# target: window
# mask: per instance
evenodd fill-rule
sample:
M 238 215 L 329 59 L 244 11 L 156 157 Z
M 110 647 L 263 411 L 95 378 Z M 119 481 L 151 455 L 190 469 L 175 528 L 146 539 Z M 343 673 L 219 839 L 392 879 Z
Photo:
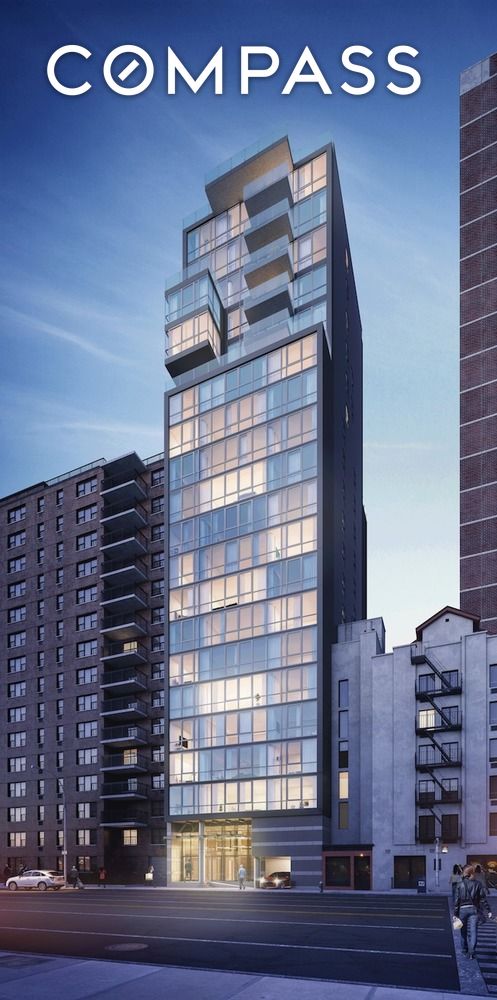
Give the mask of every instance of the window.
M 40 824 L 44 822 L 45 816 L 45 806 L 43 805 L 39 805 L 37 809 L 38 821 Z
M 8 708 L 8 722 L 11 723 L 26 722 L 26 706 L 21 706 L 14 708 Z
M 76 537 L 76 551 L 82 551 L 90 548 L 96 546 L 97 542 L 97 532 L 93 531 Z
M 56 506 L 60 506 L 63 504 L 64 498 L 64 492 L 63 488 L 58 488 L 56 494 Z
M 122 832 L 122 840 L 123 846 L 127 847 L 132 846 L 137 846 L 138 842 L 138 831 L 135 829 L 124 829 Z
M 63 529 L 64 523 L 64 516 L 59 514 L 56 518 L 56 531 L 60 533 Z
M 151 568 L 154 569 L 164 568 L 164 552 L 160 551 L 162 552 L 157 552 L 152 554 L 151 559 Z
M 158 597 L 162 597 L 164 594 L 165 583 L 163 579 L 159 579 L 161 580 L 156 580 L 152 581 L 151 592 L 151 596 L 154 598 Z
M 8 535 L 7 547 L 10 549 L 24 545 L 26 541 L 26 534 L 25 529 Z
M 56 652 L 56 664 L 60 664 L 64 662 L 64 648 L 62 647 L 57 647 Z
M 164 497 L 157 497 L 152 499 L 151 510 L 152 514 L 162 513 L 164 510 Z
M 97 774 L 78 776 L 76 780 L 76 790 L 79 792 L 93 791 L 97 791 L 98 785 L 98 778 Z
M 26 582 L 27 581 L 23 580 L 16 583 L 9 584 L 8 589 L 8 598 L 10 599 L 18 597 L 23 597 L 26 593 Z
M 37 717 L 40 721 L 44 719 L 45 713 L 45 705 L 43 702 L 39 702 L 37 706 Z
M 38 591 L 43 591 L 45 587 L 45 575 L 43 574 L 39 574 L 37 578 L 37 587 Z
M 37 524 L 37 537 L 39 540 L 43 540 L 45 531 L 45 526 L 43 522 L 41 522 Z
M 43 694 L 44 692 L 45 679 L 44 676 L 41 676 L 37 678 L 37 693 L 39 694 Z
M 76 603 L 79 605 L 91 602 L 97 600 L 97 586 L 92 586 L 77 590 L 76 597 Z
M 25 620 L 26 616 L 26 606 L 22 605 L 8 610 L 7 617 L 8 624 L 12 624 L 19 623 Z
M 164 635 L 152 636 L 151 647 L 153 652 L 163 652 L 164 650 L 165 640 Z
M 58 620 L 56 623 L 56 638 L 62 638 L 64 633 L 64 624 L 63 620 Z
M 84 766 L 93 764 L 97 764 L 98 760 L 98 748 L 93 747 L 91 748 L 87 748 L 77 751 L 76 758 L 76 762 L 78 766 Z
M 76 643 L 76 654 L 77 658 L 83 658 L 97 655 L 98 649 L 98 643 L 97 639 L 93 639 L 87 641 Z
M 56 611 L 62 611 L 64 607 L 64 596 L 63 594 L 59 594 L 57 595 L 56 596 Z
M 76 521 L 77 525 L 89 522 L 97 517 L 97 504 L 92 504 L 92 505 L 85 507 L 79 509 L 76 513 Z
M 339 708 L 349 708 L 349 684 L 348 680 L 341 680 L 338 685 L 339 699 Z
M 164 624 L 164 619 L 165 611 L 164 607 L 152 608 L 151 624 Z
M 25 807 L 10 807 L 8 810 L 8 821 L 13 823 L 22 822 L 26 822 L 27 811 Z
M 39 746 L 43 746 L 45 741 L 45 729 L 43 728 L 38 728 L 37 735 L 37 741 Z
M 22 782 L 17 782 L 7 784 L 8 797 L 26 797 L 26 782 L 24 781 Z
M 162 524 L 152 526 L 152 530 L 151 535 L 152 541 L 158 541 L 164 539 L 164 525 Z
M 13 757 L 8 759 L 8 773 L 17 773 L 26 771 L 26 757 Z
M 27 735 L 26 731 L 17 731 L 19 732 L 9 733 L 8 736 L 8 749 L 14 749 L 20 748 L 26 746 Z
M 43 754 L 38 754 L 37 757 L 37 766 L 39 771 L 43 771 L 45 764 L 45 755 Z
M 491 688 L 497 688 L 497 664 L 493 664 L 489 666 L 489 683 Z
M 20 632 L 14 633 L 9 634 L 8 639 L 8 649 L 17 648 L 26 645 L 26 634 L 25 630 Z
M 489 752 L 490 760 L 497 760 L 497 738 L 489 739 Z
M 64 737 L 64 726 L 60 724 L 56 726 L 56 740 L 58 744 L 62 744 Z
M 152 708 L 160 708 L 164 707 L 164 689 L 159 689 L 161 690 L 153 692 L 152 697 Z
M 37 615 L 41 617 L 44 613 L 45 607 L 45 603 L 43 599 L 41 599 L 37 601 Z
M 44 548 L 41 548 L 37 550 L 37 563 L 40 565 L 44 563 L 45 553 L 45 552 Z
M 61 559 L 63 558 L 64 552 L 64 543 L 63 541 L 59 541 L 56 545 L 56 558 L 60 560 Z
M 60 568 L 56 570 L 56 582 L 57 586 L 59 586 L 63 585 L 64 579 L 64 568 Z
M 497 701 L 492 701 L 489 705 L 489 724 L 493 726 L 497 724 Z
M 428 816 L 419 816 L 419 823 L 418 838 L 421 843 L 432 843 L 435 839 L 435 817 L 432 815 Z
M 11 573 L 23 571 L 26 569 L 26 557 L 24 556 L 9 559 L 7 565 L 7 569 L 8 573 Z
M 97 627 L 97 612 L 92 612 L 94 613 L 83 615 L 77 616 L 76 621 L 76 630 L 81 631 L 93 629 Z
M 98 723 L 96 719 L 91 721 L 82 723 L 78 723 L 76 726 L 76 737 L 79 739 L 96 738 L 98 734 Z
M 96 843 L 96 831 L 89 829 L 78 829 L 76 832 L 76 842 L 78 846 L 85 846 L 92 845 Z
M 45 844 L 45 832 L 41 830 L 42 831 L 38 831 L 37 835 L 38 843 L 38 847 L 43 848 Z
M 64 703 L 63 699 L 57 699 L 56 702 L 56 713 L 58 717 L 62 717 L 64 710 Z
M 78 696 L 76 700 L 76 709 L 78 712 L 87 711 L 95 711 L 98 706 L 98 698 L 97 694 Z
M 91 575 L 97 572 L 97 559 L 92 559 L 77 563 L 76 570 L 76 574 L 77 578 L 85 577 L 86 576 Z
M 45 509 L 45 499 L 43 496 L 38 498 L 37 503 L 37 512 L 39 513 L 43 513 Z
M 15 508 L 11 508 L 8 512 L 7 520 L 9 524 L 21 521 L 26 518 L 26 506 L 27 505 L 23 504 Z
M 76 496 L 81 497 L 96 492 L 97 488 L 97 477 L 93 477 L 85 480 L 81 481 L 76 484 Z
M 63 690 L 64 686 L 64 673 L 60 672 L 56 674 L 56 683 L 57 691 L 59 691 Z
M 25 655 L 13 658 L 8 660 L 8 673 L 18 673 L 24 671 L 26 668 L 26 664 L 27 662 Z
M 25 848 L 26 846 L 26 832 L 8 832 L 7 836 L 8 840 L 8 847 Z
M 156 487 L 164 484 L 164 470 L 162 469 L 152 471 L 151 480 L 151 486 Z
M 76 803 L 76 819 L 88 819 L 92 818 L 96 816 L 96 804 L 91 802 Z
M 37 638 L 38 642 L 43 642 L 45 638 L 45 628 L 44 624 L 38 626 L 37 631 Z
M 93 667 L 85 668 L 77 670 L 76 677 L 76 683 L 79 685 L 88 684 L 97 682 L 98 673 L 97 670 L 97 666 Z
M 152 664 L 152 680 L 160 680 L 164 679 L 165 673 L 165 668 L 164 661 Z
M 37 663 L 38 669 L 43 669 L 43 668 L 45 664 L 45 652 L 43 651 L 38 651 L 37 656 Z
M 497 836 L 497 812 L 489 813 L 489 836 Z

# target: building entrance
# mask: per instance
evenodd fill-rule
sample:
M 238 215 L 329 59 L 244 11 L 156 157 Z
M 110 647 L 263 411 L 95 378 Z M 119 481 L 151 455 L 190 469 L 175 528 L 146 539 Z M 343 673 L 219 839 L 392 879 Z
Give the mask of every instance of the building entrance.
M 205 822 L 205 875 L 206 881 L 219 882 L 236 882 L 239 867 L 243 864 L 246 870 L 248 881 L 253 877 L 251 823 L 248 821 L 236 820 L 213 820 Z

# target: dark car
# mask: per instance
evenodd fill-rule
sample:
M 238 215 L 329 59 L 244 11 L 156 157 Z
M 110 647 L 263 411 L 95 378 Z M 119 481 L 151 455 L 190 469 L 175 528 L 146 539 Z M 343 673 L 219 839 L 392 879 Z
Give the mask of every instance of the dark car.
M 283 889 L 292 887 L 291 873 L 287 872 L 275 872 L 268 875 L 262 876 L 260 879 L 260 888 L 266 888 Z

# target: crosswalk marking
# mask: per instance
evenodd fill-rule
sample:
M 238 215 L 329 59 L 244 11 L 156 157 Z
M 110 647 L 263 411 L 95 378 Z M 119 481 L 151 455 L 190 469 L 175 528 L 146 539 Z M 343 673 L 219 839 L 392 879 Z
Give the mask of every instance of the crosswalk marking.
M 490 995 L 497 995 L 497 925 L 494 921 L 490 921 L 483 924 L 479 925 L 476 955 L 482 976 L 488 991 Z

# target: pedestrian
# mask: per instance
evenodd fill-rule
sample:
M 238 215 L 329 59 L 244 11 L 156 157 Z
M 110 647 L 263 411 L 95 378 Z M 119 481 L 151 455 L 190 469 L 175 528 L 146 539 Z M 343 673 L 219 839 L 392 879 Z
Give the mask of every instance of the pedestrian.
M 478 862 L 475 866 L 475 874 L 474 876 L 475 880 L 481 883 L 485 891 L 488 892 L 488 885 L 486 875 L 484 871 Z
M 98 872 L 98 880 L 101 887 L 104 888 L 106 887 L 107 873 L 105 867 L 100 866 Z
M 462 947 L 463 953 L 468 955 L 473 960 L 477 941 L 478 922 L 480 914 L 484 914 L 490 918 L 492 915 L 487 900 L 486 892 L 481 882 L 475 879 L 475 869 L 473 865 L 467 865 L 463 870 L 461 882 L 457 884 L 454 908 L 454 915 L 462 921 L 461 934 Z
M 246 879 L 246 870 L 243 864 L 241 864 L 238 871 L 239 889 L 244 891 L 246 887 L 245 883 Z
M 6 883 L 8 879 L 12 876 L 12 872 L 10 867 L 7 863 L 3 871 L 4 883 Z
M 77 869 L 75 865 L 73 865 L 70 871 L 69 877 L 71 882 L 74 889 L 76 890 L 79 879 L 79 874 Z
M 192 863 L 191 861 L 188 857 L 185 862 L 185 867 L 184 865 L 185 873 L 185 881 L 190 880 L 191 882 L 192 876 Z
M 452 899 L 453 905 L 455 902 L 457 885 L 461 882 L 462 878 L 462 871 L 460 865 L 454 864 L 452 873 L 450 877 L 449 882 L 451 888 L 452 894 Z

